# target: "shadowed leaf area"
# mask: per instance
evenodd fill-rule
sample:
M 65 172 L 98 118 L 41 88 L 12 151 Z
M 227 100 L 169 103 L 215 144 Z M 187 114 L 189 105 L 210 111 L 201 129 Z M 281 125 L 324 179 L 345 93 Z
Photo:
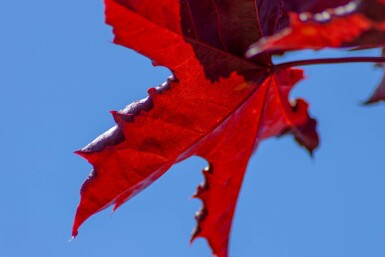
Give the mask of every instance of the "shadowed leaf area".
M 274 47 L 270 40 L 284 40 L 288 29 L 296 31 L 293 26 L 318 25 L 317 30 L 333 27 L 335 20 L 349 20 L 351 15 L 357 15 L 362 19 L 368 20 L 377 33 L 382 33 L 382 22 L 372 11 L 367 11 L 372 4 L 383 7 L 384 1 L 364 1 L 348 14 L 334 17 L 319 24 L 313 21 L 304 25 L 298 23 L 302 11 L 335 10 L 339 4 L 346 6 L 348 1 L 288 1 L 277 0 L 265 1 L 237 0 L 105 0 L 106 10 L 106 23 L 113 27 L 114 43 L 130 48 L 151 59 L 154 64 L 166 67 L 174 74 L 158 87 L 149 89 L 147 98 L 133 103 L 121 110 L 112 112 L 116 125 L 82 149 L 76 152 L 87 160 L 94 167 L 81 188 L 81 199 L 76 214 L 73 229 L 73 236 L 77 236 L 80 225 L 92 215 L 110 206 L 116 209 L 160 177 L 174 164 L 194 155 L 205 158 L 210 165 L 203 171 L 205 180 L 197 189 L 194 197 L 201 199 L 203 206 L 196 216 L 197 224 L 192 240 L 198 237 L 206 238 L 214 254 L 219 257 L 227 257 L 230 232 L 238 196 L 249 159 L 263 139 L 289 134 L 312 154 L 319 142 L 316 130 L 316 121 L 308 115 L 308 105 L 303 99 L 289 100 L 289 94 L 298 81 L 304 77 L 301 69 L 275 69 L 271 59 L 272 52 L 259 50 L 263 48 L 277 50 L 289 50 L 302 48 L 302 44 L 312 48 L 307 38 L 296 34 L 298 46 L 292 47 Z M 370 41 L 370 46 L 380 46 L 382 41 L 378 42 L 371 37 L 363 36 L 368 30 L 357 24 L 359 30 L 349 42 L 341 40 L 336 46 L 354 45 L 367 47 L 366 40 Z M 250 58 L 245 57 L 246 50 L 254 43 L 254 52 Z M 289 28 L 289 16 L 292 22 Z

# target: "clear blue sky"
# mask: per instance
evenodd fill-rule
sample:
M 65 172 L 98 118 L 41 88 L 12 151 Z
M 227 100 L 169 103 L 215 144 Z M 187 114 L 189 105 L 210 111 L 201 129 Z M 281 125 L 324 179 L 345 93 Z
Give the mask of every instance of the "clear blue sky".
M 199 239 L 190 247 L 189 238 L 195 223 L 193 217 L 201 202 L 189 199 L 202 179 L 200 171 L 206 164 L 202 159 L 193 158 L 173 167 L 166 175 L 111 216 L 109 209 L 97 214 L 84 224 L 77 239 L 68 244 L 74 214 L 79 198 L 79 188 L 91 169 L 87 162 L 72 153 L 86 144 L 114 124 L 108 110 L 118 109 L 146 96 L 147 88 L 161 83 L 170 73 L 165 69 L 152 67 L 150 61 L 130 50 L 111 44 L 111 29 L 104 24 L 102 1 L 4 1 L 1 8 L 0 23 L 0 109 L 1 115 L 0 136 L 0 257 L 66 257 L 71 256 L 114 257 L 211 256 L 205 240 Z M 318 118 L 322 143 L 313 160 L 289 138 L 273 139 L 264 142 L 251 160 L 240 197 L 232 234 L 231 257 L 342 257 L 385 257 L 385 104 L 363 107 L 359 104 L 368 97 L 380 80 L 381 70 L 375 70 L 371 64 L 355 64 L 311 67 L 306 68 L 307 81 L 301 82 L 293 94 L 310 100 L 312 114 Z M 317 53 L 309 52 L 305 54 L 294 53 L 289 55 L 290 59 L 330 56 L 346 56 L 346 53 L 337 52 Z M 356 54 L 376 55 L 379 51 L 369 51 Z

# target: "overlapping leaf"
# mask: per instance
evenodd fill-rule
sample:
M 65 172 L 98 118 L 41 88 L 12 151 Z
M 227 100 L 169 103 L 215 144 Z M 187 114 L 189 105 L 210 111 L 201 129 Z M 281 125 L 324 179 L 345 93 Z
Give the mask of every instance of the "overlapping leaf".
M 366 48 L 379 47 L 385 44 L 385 2 L 382 0 L 363 0 L 359 1 L 351 1 L 344 5 L 334 8 L 328 8 L 321 12 L 316 13 L 306 12 L 299 13 L 290 13 L 290 27 L 286 28 L 273 36 L 262 39 L 255 44 L 249 49 L 248 54 L 251 56 L 267 50 L 280 50 L 321 49 L 327 47 L 355 47 Z
M 249 57 L 268 50 L 275 50 L 283 51 L 307 49 L 313 49 L 318 50 L 326 47 L 341 48 L 376 48 L 385 46 L 385 2 L 382 0 L 363 0 L 349 1 L 345 0 L 333 1 L 317 1 L 285 0 L 286 10 L 290 12 L 290 26 L 271 36 L 263 38 L 251 46 L 247 54 Z M 374 93 L 366 103 L 372 103 L 380 101 L 385 101 L 385 81 L 384 79 Z

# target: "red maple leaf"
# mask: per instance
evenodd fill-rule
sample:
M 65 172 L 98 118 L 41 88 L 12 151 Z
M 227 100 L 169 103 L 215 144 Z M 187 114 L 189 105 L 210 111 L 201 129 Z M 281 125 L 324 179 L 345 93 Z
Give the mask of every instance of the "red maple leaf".
M 133 49 L 153 60 L 154 64 L 168 67 L 174 74 L 165 83 L 155 88 L 149 89 L 147 98 L 129 105 L 124 110 L 112 112 L 116 125 L 77 153 L 89 161 L 94 168 L 81 189 L 81 200 L 77 210 L 72 235 L 77 236 L 79 226 L 93 214 L 114 204 L 114 210 L 160 177 L 174 164 L 194 155 L 204 157 L 210 165 L 203 172 L 205 180 L 197 189 L 195 196 L 203 201 L 203 206 L 196 216 L 198 224 L 192 238 L 203 237 L 207 239 L 215 255 L 219 257 L 227 257 L 230 230 L 238 195 L 249 158 L 263 139 L 289 133 L 311 153 L 318 145 L 315 120 L 309 117 L 307 103 L 301 99 L 289 102 L 288 95 L 296 83 L 304 77 L 301 70 L 288 68 L 283 65 L 273 65 L 270 52 L 264 52 L 248 60 L 243 55 L 251 44 L 282 30 L 288 23 L 287 10 L 295 11 L 297 1 L 286 1 L 224 0 L 106 0 L 106 22 L 112 26 L 115 37 L 113 42 Z M 315 4 L 310 7 L 316 9 L 324 6 Z

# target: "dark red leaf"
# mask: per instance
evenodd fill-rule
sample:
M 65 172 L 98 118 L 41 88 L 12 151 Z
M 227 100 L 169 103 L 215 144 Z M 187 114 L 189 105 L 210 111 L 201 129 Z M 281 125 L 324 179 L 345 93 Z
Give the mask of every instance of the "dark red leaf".
M 297 142 L 307 150 L 312 157 L 314 151 L 318 147 L 319 143 L 319 137 L 317 131 L 316 133 L 316 128 L 317 124 L 316 120 L 308 116 L 307 122 L 300 126 L 290 126 L 287 130 L 282 132 L 280 136 L 288 134 L 292 134 Z M 304 100 L 300 99 L 293 105 L 293 109 L 300 109 L 307 110 L 308 104 Z
M 314 122 L 307 113 L 307 105 L 302 99 L 291 105 L 288 100 L 289 91 L 303 76 L 301 70 L 285 69 L 273 72 L 270 56 L 267 52 L 251 60 L 243 59 L 244 52 L 250 43 L 259 39 L 278 24 L 282 6 L 280 1 L 270 1 L 260 4 L 250 0 L 235 1 L 151 0 L 106 0 L 106 11 L 107 23 L 114 27 L 114 42 L 133 49 L 152 59 L 154 63 L 168 67 L 175 74 L 159 87 L 150 89 L 148 97 L 132 104 L 120 111 L 112 112 L 116 125 L 77 153 L 87 159 L 94 167 L 81 189 L 81 200 L 78 207 L 73 228 L 73 236 L 77 235 L 79 226 L 93 214 L 111 205 L 116 208 L 148 186 L 163 174 L 175 163 L 194 155 L 202 156 L 211 164 L 205 173 L 205 183 L 199 186 L 195 196 L 203 201 L 203 207 L 197 216 L 198 226 L 192 238 L 205 237 L 218 257 L 227 257 L 229 235 L 237 199 L 248 160 L 261 140 L 289 131 L 311 152 L 318 143 Z M 274 11 L 273 19 L 259 19 L 269 10 Z
M 262 39 L 251 47 L 248 52 L 248 56 L 252 56 L 266 50 L 280 50 L 321 49 L 327 47 L 358 47 L 365 48 L 378 47 L 385 44 L 385 2 L 382 0 L 363 0 L 361 1 L 352 1 L 345 5 L 332 9 L 327 9 L 322 12 L 314 14 L 310 13 L 290 14 L 290 26 L 279 33 L 267 38 Z

